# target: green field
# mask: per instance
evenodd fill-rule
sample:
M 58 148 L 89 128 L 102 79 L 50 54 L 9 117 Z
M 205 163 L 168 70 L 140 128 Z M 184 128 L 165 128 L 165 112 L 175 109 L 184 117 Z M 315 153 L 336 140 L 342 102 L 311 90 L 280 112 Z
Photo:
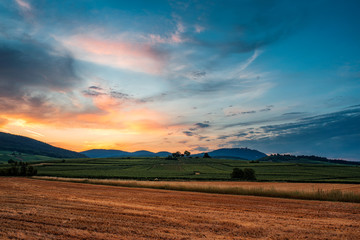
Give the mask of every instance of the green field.
M 261 181 L 287 181 L 310 182 L 327 182 L 360 183 L 360 166 L 351 166 L 331 164 L 274 163 L 270 162 L 251 163 L 243 160 L 214 159 L 192 158 L 182 158 L 178 160 L 167 160 L 163 158 L 104 158 L 102 159 L 71 159 L 52 161 L 38 162 L 34 164 L 40 176 L 74 177 L 91 178 L 111 178 L 152 180 L 157 179 L 162 179 L 173 180 L 177 179 L 188 180 L 229 180 L 233 168 L 253 168 L 256 172 L 257 179 Z
M 56 160 L 57 158 L 48 157 L 48 156 L 35 155 L 23 153 L 19 153 L 10 151 L 0 151 L 0 164 L 6 164 L 11 158 L 14 162 L 15 161 L 21 162 L 20 161 L 26 162 L 30 162 L 39 161 L 39 162 L 51 160 Z

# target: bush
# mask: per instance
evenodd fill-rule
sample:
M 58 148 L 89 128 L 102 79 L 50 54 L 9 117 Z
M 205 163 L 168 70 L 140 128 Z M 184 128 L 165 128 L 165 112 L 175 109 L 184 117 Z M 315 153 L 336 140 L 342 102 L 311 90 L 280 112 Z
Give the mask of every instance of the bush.
M 256 180 L 255 171 L 254 169 L 249 168 L 245 168 L 244 171 L 244 179 L 249 180 Z
M 243 179 L 244 178 L 244 174 L 243 170 L 242 170 L 238 168 L 234 168 L 232 173 L 231 174 L 231 178 Z
M 164 159 L 169 160 L 177 160 L 178 158 L 173 155 L 169 155 Z
M 244 180 L 256 180 L 255 171 L 255 170 L 250 168 L 246 168 L 243 170 L 238 168 L 234 168 L 232 173 L 230 174 L 231 178 L 235 179 Z

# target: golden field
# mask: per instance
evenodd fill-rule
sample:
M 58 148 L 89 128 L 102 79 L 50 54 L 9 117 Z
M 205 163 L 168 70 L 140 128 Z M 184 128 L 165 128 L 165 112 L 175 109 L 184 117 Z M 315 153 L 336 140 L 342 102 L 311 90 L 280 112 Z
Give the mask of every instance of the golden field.
M 0 178 L 0 239 L 201 239 L 356 239 L 360 239 L 360 204 L 354 203 L 310 201 L 262 197 L 227 195 L 172 191 L 165 190 L 96 185 L 69 182 L 47 181 L 37 179 L 21 178 L 5 178 Z M 317 187 L 310 184 L 307 188 L 312 189 Z M 245 184 L 243 183 L 217 183 L 221 184 Z M 286 183 L 279 183 L 279 186 L 285 187 Z M 353 187 L 343 183 L 341 186 Z

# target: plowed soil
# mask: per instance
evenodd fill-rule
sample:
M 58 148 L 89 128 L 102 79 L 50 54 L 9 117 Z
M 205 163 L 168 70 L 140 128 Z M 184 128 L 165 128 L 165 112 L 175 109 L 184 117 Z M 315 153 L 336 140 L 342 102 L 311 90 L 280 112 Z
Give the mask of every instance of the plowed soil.
M 224 195 L 161 190 L 151 189 L 143 189 L 61 182 L 22 178 L 0 178 L 0 239 L 197 239 L 201 238 L 206 239 L 360 239 L 360 204 L 348 203 L 293 200 L 259 197 Z

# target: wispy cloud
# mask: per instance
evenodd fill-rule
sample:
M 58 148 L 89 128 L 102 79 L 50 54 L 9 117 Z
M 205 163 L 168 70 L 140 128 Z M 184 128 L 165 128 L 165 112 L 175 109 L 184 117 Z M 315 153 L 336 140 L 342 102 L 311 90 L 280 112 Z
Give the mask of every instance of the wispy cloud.
M 255 148 L 270 152 L 289 152 L 295 154 L 318 154 L 335 158 L 346 158 L 359 160 L 360 150 L 357 143 L 360 136 L 360 107 L 355 107 L 347 110 L 309 117 L 301 119 L 295 122 L 275 125 L 265 125 L 259 128 L 261 133 L 253 139 L 247 140 L 232 140 L 227 142 L 228 146 L 238 147 L 239 146 L 246 146 Z
M 233 78 L 234 78 L 238 77 L 241 73 L 242 72 L 248 68 L 260 55 L 262 51 L 255 49 L 255 50 L 251 57 L 250 57 L 244 62 L 240 64 L 239 65 L 231 74 Z
M 143 72 L 151 74 L 157 74 L 161 73 L 165 65 L 166 54 L 158 50 L 148 43 L 139 43 L 126 41 L 120 38 L 116 39 L 105 39 L 99 36 L 95 37 L 82 35 L 77 35 L 67 38 L 63 38 L 59 40 L 73 52 L 76 58 L 85 61 L 93 62 L 94 63 L 113 67 L 138 72 Z
M 42 134 L 34 131 L 33 130 L 25 129 L 25 131 L 26 131 L 37 136 L 44 137 L 46 137 Z
M 32 9 L 32 7 L 29 2 L 28 2 L 24 0 L 15 0 L 15 1 L 22 10 L 31 11 Z

